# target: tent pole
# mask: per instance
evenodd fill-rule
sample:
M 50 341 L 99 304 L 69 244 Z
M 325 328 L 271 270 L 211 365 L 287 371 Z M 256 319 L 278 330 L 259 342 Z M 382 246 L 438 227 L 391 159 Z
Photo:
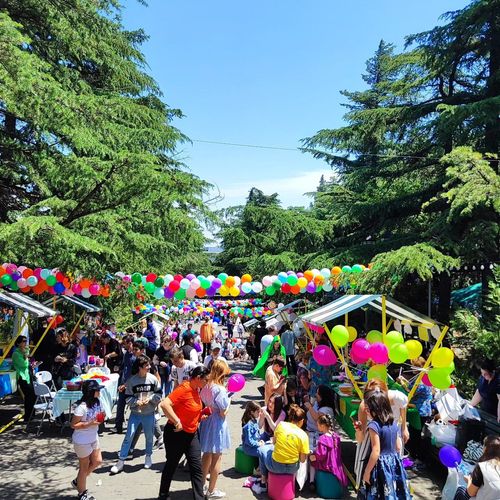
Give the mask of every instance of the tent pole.
M 0 358 L 0 366 L 2 363 L 6 358 L 8 354 L 12 348 L 14 346 L 15 342 L 20 335 L 27 323 L 29 319 L 29 314 L 24 320 L 24 322 L 20 324 L 20 326 L 17 332 L 7 347 L 4 353 Z
M 84 311 L 80 316 L 72 331 L 70 335 L 70 337 L 71 339 L 76 331 L 76 330 L 79 326 L 82 320 L 86 313 L 86 311 Z
M 347 328 L 349 324 L 348 321 L 348 313 L 346 313 L 344 317 L 345 321 L 345 327 Z
M 385 344 L 386 335 L 387 331 L 386 314 L 386 296 L 382 294 L 382 339 Z
M 413 386 L 413 387 L 408 395 L 408 402 L 410 402 L 416 391 L 423 377 L 426 372 L 425 369 L 427 369 L 431 362 L 432 355 L 440 346 L 449 328 L 447 325 L 442 330 L 440 335 L 436 343 L 428 357 L 426 361 L 422 370 L 418 376 Z
M 334 343 L 332 338 L 331 333 L 326 324 L 324 324 L 325 331 L 326 331 L 329 338 L 341 362 L 345 367 L 346 373 L 358 395 L 361 400 L 363 399 L 363 394 L 358 385 L 352 374 L 342 353 L 338 347 Z
M 309 328 L 306 323 L 307 322 L 303 322 L 303 324 L 310 339 L 313 346 L 313 348 L 315 344 L 314 337 L 311 332 Z M 307 341 L 306 343 L 306 350 L 307 348 Z

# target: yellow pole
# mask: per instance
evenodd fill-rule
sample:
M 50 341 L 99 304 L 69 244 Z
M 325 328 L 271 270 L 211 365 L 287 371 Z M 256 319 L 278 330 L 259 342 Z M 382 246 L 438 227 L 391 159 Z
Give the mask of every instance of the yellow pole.
M 344 317 L 345 321 L 345 327 L 347 328 L 349 324 L 348 321 L 348 313 L 346 313 Z
M 408 401 L 412 401 L 411 400 L 417 389 L 419 384 L 420 384 L 423 377 L 426 372 L 425 369 L 428 368 L 431 362 L 432 356 L 435 350 L 439 348 L 449 328 L 450 327 L 446 326 L 442 330 L 440 336 L 428 357 L 426 361 L 422 370 L 418 376 L 408 396 Z
M 387 330 L 386 315 L 386 296 L 382 294 L 382 331 L 383 341 L 385 344 Z
M 84 311 L 80 316 L 72 331 L 70 335 L 70 337 L 71 339 L 76 330 L 79 326 L 82 320 L 86 313 L 86 311 Z
M 331 335 L 331 333 L 326 324 L 324 326 L 328 336 L 329 337 L 336 352 L 341 362 L 345 366 L 346 372 L 348 377 L 352 383 L 360 399 L 363 399 L 363 394 L 353 376 L 350 370 L 340 349 L 336 346 Z
M 24 320 L 24 321 L 20 326 L 17 332 L 9 344 L 4 353 L 0 359 L 0 366 L 2 363 L 6 358 L 11 349 L 14 345 L 16 340 L 20 335 L 22 331 L 26 325 L 29 319 L 28 315 Z
M 303 322 L 304 326 L 309 337 L 313 346 L 315 345 L 314 337 L 311 332 L 309 328 L 305 322 Z
M 36 351 L 45 337 L 47 333 L 50 329 L 52 326 L 52 319 L 50 319 L 46 328 L 38 342 L 35 346 L 33 350 L 30 354 L 32 357 Z

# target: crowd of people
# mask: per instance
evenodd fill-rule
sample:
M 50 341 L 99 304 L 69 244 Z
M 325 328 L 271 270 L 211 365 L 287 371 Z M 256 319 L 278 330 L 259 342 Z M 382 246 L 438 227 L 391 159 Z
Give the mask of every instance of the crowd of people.
M 151 469 L 153 450 L 166 449 L 158 499 L 168 499 L 172 480 L 184 454 L 190 471 L 193 498 L 197 500 L 222 498 L 227 495 L 217 487 L 222 455 L 232 448 L 227 420 L 231 405 L 231 396 L 226 387 L 226 380 L 231 372 L 228 359 L 248 357 L 242 340 L 234 340 L 207 316 L 194 328 L 192 323 L 164 325 L 160 330 L 150 317 L 141 321 L 135 331 L 119 335 L 111 324 L 97 335 L 68 336 L 63 327 L 52 331 L 39 354 L 39 362 L 49 367 L 58 388 L 88 365 L 91 357 L 101 360 L 109 371 L 119 376 L 115 423 L 110 432 L 124 434 L 117 461 L 111 468 L 111 475 L 126 471 L 125 460 L 134 454 L 140 434 L 145 436 L 144 469 Z M 268 473 L 295 474 L 301 466 L 306 467 L 310 488 L 314 489 L 316 472 L 322 471 L 334 476 L 341 488 L 346 488 L 348 481 L 344 469 L 339 435 L 336 431 L 335 415 L 338 411 L 338 397 L 331 387 L 331 381 L 342 370 L 339 365 L 324 366 L 317 363 L 309 349 L 296 349 L 302 332 L 285 325 L 280 329 L 261 322 L 246 344 L 254 365 L 253 376 L 263 379 L 262 404 L 252 401 L 247 404 L 242 419 L 241 445 L 245 454 L 258 458 L 259 467 L 249 485 L 257 495 L 267 492 Z M 409 485 L 402 458 L 405 446 L 419 459 L 427 452 L 429 444 L 421 434 L 411 435 L 406 424 L 408 397 L 400 390 L 390 390 L 382 380 L 371 379 L 364 386 L 364 395 L 354 422 L 358 444 L 354 471 L 358 489 L 366 499 L 411 499 Z M 98 430 L 105 418 L 99 400 L 101 386 L 94 379 L 83 382 L 81 399 L 72 413 L 73 443 L 79 462 L 79 473 L 72 483 L 81 500 L 92 500 L 86 485 L 87 478 L 102 462 Z M 25 415 L 31 414 L 35 396 L 31 393 L 33 378 L 26 337 L 19 336 L 12 359 L 25 400 Z M 472 402 L 494 413 L 498 408 L 498 372 L 490 362 L 484 362 L 477 392 Z M 412 401 L 417 408 L 423 424 L 433 417 L 433 395 L 430 387 L 420 384 Z M 492 476 L 494 468 L 480 462 L 470 483 L 456 494 L 459 499 L 485 488 L 485 478 Z M 487 442 L 484 461 L 498 460 L 499 440 Z M 422 368 L 424 359 L 411 360 L 416 373 Z M 324 334 L 315 340 L 320 344 L 329 344 Z M 160 426 L 162 417 L 166 417 L 166 425 Z

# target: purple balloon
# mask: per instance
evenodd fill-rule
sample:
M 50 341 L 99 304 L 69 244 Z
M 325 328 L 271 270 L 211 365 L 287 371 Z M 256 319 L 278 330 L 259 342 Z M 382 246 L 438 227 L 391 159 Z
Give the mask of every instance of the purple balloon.
M 296 274 L 298 278 L 302 277 L 305 275 L 301 272 L 299 272 Z
M 219 278 L 215 278 L 212 282 L 211 287 L 217 289 L 221 287 L 222 286 L 222 282 Z
M 186 279 L 190 280 L 189 281 L 193 280 L 196 276 L 193 274 L 188 274 L 186 277 Z
M 11 277 L 13 281 L 17 281 L 21 278 L 21 274 L 16 272 L 15 272 L 11 274 Z
M 203 351 L 203 350 L 202 346 L 198 343 L 195 343 L 194 345 L 194 349 L 199 353 Z
M 462 461 L 462 457 L 460 451 L 454 447 L 450 445 L 446 445 L 440 449 L 439 454 L 439 458 L 443 465 L 450 468 L 454 468 L 458 466 Z
M 170 290 L 171 289 L 167 287 L 165 288 L 164 289 L 164 294 L 165 298 L 170 299 L 174 297 L 174 292 Z
M 310 293 L 314 293 L 316 290 L 316 284 L 315 286 L 314 282 L 309 282 L 306 287 L 306 291 Z

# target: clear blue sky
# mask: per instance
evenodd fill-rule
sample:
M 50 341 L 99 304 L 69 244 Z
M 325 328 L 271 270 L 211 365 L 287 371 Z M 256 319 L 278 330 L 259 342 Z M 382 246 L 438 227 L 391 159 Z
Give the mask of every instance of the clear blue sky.
M 143 28 L 151 38 L 143 47 L 152 75 L 159 83 L 168 104 L 182 110 L 187 117 L 175 123 L 190 139 L 296 148 L 300 139 L 312 135 L 321 128 L 332 128 L 342 125 L 344 99 L 338 92 L 343 89 L 363 89 L 361 75 L 381 38 L 402 48 L 405 35 L 430 29 L 437 24 L 442 13 L 464 7 L 468 2 L 464 0 L 425 0 L 413 1 L 391 0 L 291 0 L 246 2 L 235 0 L 149 0 L 149 7 L 145 7 L 132 0 L 124 0 L 124 24 L 127 29 Z M 251 187 L 256 186 L 268 194 L 278 192 L 284 205 L 306 205 L 310 201 L 301 194 L 314 190 L 322 173 L 331 174 L 326 164 L 298 152 L 234 147 L 194 142 L 183 147 L 182 155 L 193 173 L 218 186 L 225 197 L 218 207 L 243 203 Z

